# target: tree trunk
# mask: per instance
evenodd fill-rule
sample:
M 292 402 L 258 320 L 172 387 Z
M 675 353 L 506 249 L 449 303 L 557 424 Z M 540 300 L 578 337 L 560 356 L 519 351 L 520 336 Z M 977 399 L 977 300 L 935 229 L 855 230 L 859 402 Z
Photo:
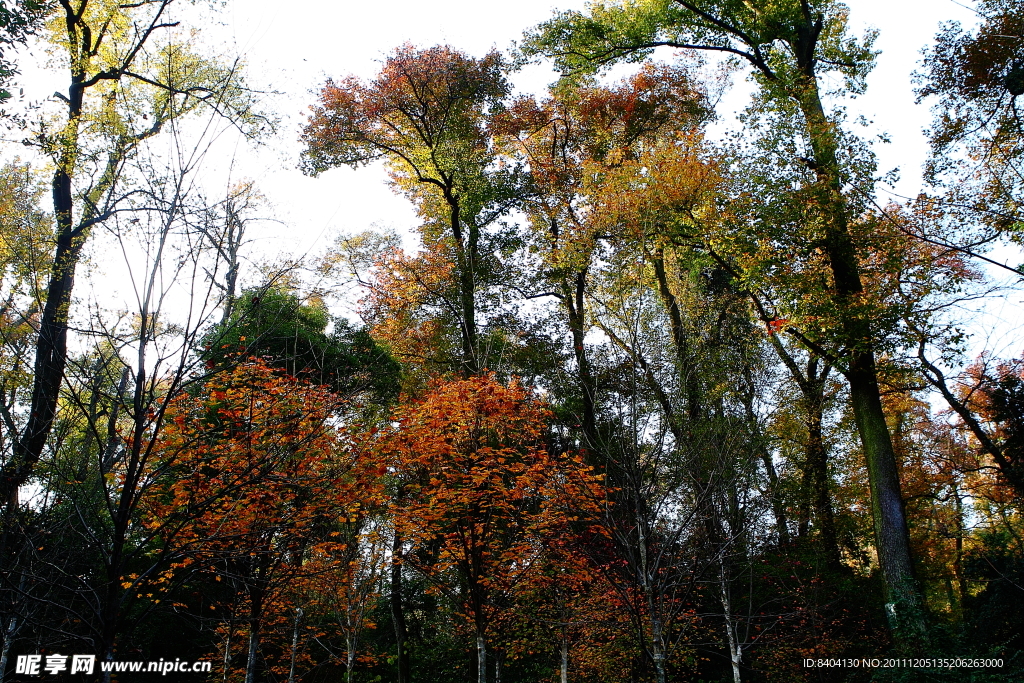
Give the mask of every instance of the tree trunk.
M 732 614 L 731 599 L 729 594 L 724 562 L 720 556 L 719 560 L 720 596 L 723 612 L 733 678 L 734 683 L 741 683 L 740 662 L 741 664 L 742 653 L 738 643 L 732 620 Z
M 227 683 L 229 675 L 231 659 L 231 637 L 234 629 L 233 614 L 232 615 L 232 619 L 229 623 L 228 632 L 225 641 L 225 648 L 223 660 L 223 675 L 222 679 L 224 683 Z
M 806 67 L 808 73 L 790 90 L 803 114 L 818 176 L 820 214 L 825 226 L 824 247 L 832 274 L 834 294 L 839 305 L 845 346 L 849 349 L 847 376 L 852 406 L 868 469 L 876 548 L 886 588 L 887 607 L 892 627 L 907 646 L 925 637 L 924 612 L 913 574 L 913 566 L 894 449 L 882 406 L 872 340 L 871 321 L 857 310 L 863 290 L 856 253 L 848 227 L 847 206 L 843 195 L 836 134 L 822 107 L 811 60 Z
M 659 619 L 655 618 L 651 618 L 652 640 L 652 657 L 655 669 L 657 683 L 666 683 L 667 679 L 664 648 L 663 641 L 662 625 Z
M 12 642 L 18 630 L 18 621 L 16 615 L 12 615 L 4 626 L 3 643 L 0 647 L 0 683 L 5 683 L 7 680 L 6 674 L 7 670 L 7 665 Z
M 487 676 L 486 673 L 486 643 L 483 635 L 478 633 L 476 637 L 477 663 L 477 668 L 478 674 L 477 679 L 478 683 L 486 683 Z
M 653 256 L 648 256 L 653 263 L 660 297 L 669 315 L 670 327 L 676 358 L 678 376 L 686 398 L 686 413 L 691 422 L 699 419 L 703 408 L 699 375 L 693 356 L 678 300 L 671 289 L 665 264 L 664 248 L 659 247 Z
M 480 370 L 477 345 L 477 331 L 475 319 L 475 280 L 478 257 L 477 253 L 478 229 L 471 224 L 464 227 L 461 216 L 459 199 L 450 188 L 445 188 L 444 195 L 449 207 L 449 218 L 455 245 L 461 314 L 460 328 L 463 352 L 462 366 L 462 374 L 468 377 L 477 374 Z M 463 228 L 468 228 L 468 237 Z
M 780 481 L 773 460 L 772 455 L 766 445 L 766 440 L 760 428 L 754 408 L 754 398 L 756 391 L 753 375 L 750 366 L 745 366 L 744 373 L 747 389 L 741 393 L 741 399 L 743 403 L 752 441 L 765 469 L 769 484 L 768 493 L 780 545 L 787 545 L 790 541 L 787 515 L 781 493 Z
M 289 670 L 288 683 L 294 683 L 295 679 L 296 657 L 298 646 L 299 624 L 300 620 L 303 615 L 303 610 L 297 607 L 293 629 L 293 635 L 290 654 L 290 666 Z M 348 672 L 348 680 L 351 681 L 351 666 Z
M 849 376 L 851 400 L 867 463 L 877 552 L 886 587 L 887 609 L 893 627 L 902 637 L 913 641 L 922 638 L 925 632 L 923 611 L 913 574 L 908 532 L 894 451 L 882 408 L 876 377 L 873 353 L 853 351 Z
M 250 630 L 246 663 L 245 683 L 255 683 L 261 624 L 263 595 L 261 589 L 250 587 L 250 617 L 249 622 Z
M 587 270 L 585 269 L 575 275 L 572 287 L 567 281 L 563 287 L 563 300 L 566 308 L 577 368 L 577 379 L 581 393 L 582 404 L 581 427 L 584 439 L 584 446 L 588 453 L 594 453 L 599 446 L 596 425 L 596 410 L 595 405 L 596 389 L 584 343 L 586 332 L 586 314 L 585 301 Z
M 354 671 L 354 666 L 356 651 L 356 644 L 354 635 L 350 634 L 346 636 L 346 683 L 352 683 Z
M 53 212 L 56 240 L 48 278 L 46 299 L 39 322 L 31 399 L 25 428 L 14 443 L 12 456 L 0 470 L 0 500 L 7 502 L 12 493 L 29 479 L 42 453 L 56 417 L 60 387 L 66 370 L 68 322 L 76 270 L 91 227 L 109 216 L 99 210 L 103 199 L 116 184 L 122 164 L 130 148 L 159 131 L 164 119 L 157 117 L 152 128 L 135 135 L 120 135 L 107 145 L 107 158 L 102 175 L 92 183 L 83 204 L 82 215 L 75 221 L 73 181 L 80 152 L 80 132 L 85 92 L 101 81 L 96 74 L 90 78 L 87 71 L 102 39 L 98 37 L 95 45 L 86 43 L 93 35 L 83 12 L 72 7 L 72 3 L 63 3 L 70 70 L 66 125 L 55 141 L 59 147 L 52 183 Z M 170 0 L 161 0 L 148 30 L 138 33 L 139 43 L 128 53 L 137 55 L 160 20 Z
M 402 543 L 396 531 L 393 541 L 392 552 L 390 599 L 390 606 L 395 632 L 397 647 L 397 663 L 398 683 L 410 683 L 409 658 L 406 644 L 407 640 L 407 632 L 402 595 L 402 568 L 401 564 L 402 552 Z
M 569 644 L 568 639 L 564 634 L 561 640 L 560 661 L 560 683 L 568 683 Z
M 823 396 L 819 393 L 813 402 L 805 400 L 808 437 L 805 453 L 806 457 L 805 466 L 809 486 L 806 493 L 810 507 L 814 512 L 814 520 L 819 532 L 819 542 L 824 554 L 828 566 L 834 569 L 841 567 L 841 562 L 833 508 L 831 503 L 830 478 L 828 472 L 827 453 L 824 442 L 822 429 L 823 411 Z

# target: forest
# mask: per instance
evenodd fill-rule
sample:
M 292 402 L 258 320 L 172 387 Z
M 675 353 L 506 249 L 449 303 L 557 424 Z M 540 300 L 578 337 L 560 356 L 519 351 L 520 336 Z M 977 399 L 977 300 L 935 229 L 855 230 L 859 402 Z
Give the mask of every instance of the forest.
M 205 39 L 200 3 L 170 0 L 0 0 L 0 591 L 0 683 L 40 680 L 260 683 L 598 683 L 1024 680 L 1024 339 L 1019 328 L 1024 262 L 1024 5 L 1013 0 L 975 0 L 975 24 L 947 22 L 919 54 L 915 96 L 931 108 L 928 163 L 915 197 L 880 192 L 894 176 L 877 161 L 878 138 L 849 110 L 877 60 L 876 32 L 851 29 L 851 0 L 596 0 L 521 30 L 515 48 L 472 54 L 455 45 L 386 44 L 371 78 L 330 63 L 295 129 L 287 128 L 257 69 Z M 390 189 L 415 212 L 399 231 L 372 226 L 334 235 L 301 257 L 259 251 L 258 223 L 287 235 L 257 179 L 205 186 L 227 134 L 244 146 L 282 138 L 327 196 L 338 169 L 386 169 Z M 27 51 L 42 54 L 59 90 L 42 102 L 26 102 Z M 556 80 L 538 93 L 517 88 L 517 73 L 546 64 Z M 130 662 L 205 662 L 191 671 L 116 668 Z

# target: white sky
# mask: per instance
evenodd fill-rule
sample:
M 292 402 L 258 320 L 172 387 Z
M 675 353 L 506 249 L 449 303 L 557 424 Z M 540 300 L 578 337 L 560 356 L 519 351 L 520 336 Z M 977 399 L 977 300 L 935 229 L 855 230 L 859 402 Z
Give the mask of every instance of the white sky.
M 278 217 L 289 223 L 288 249 L 295 249 L 300 238 L 305 249 L 332 231 L 358 232 L 375 223 L 402 231 L 416 225 L 407 201 L 390 193 L 381 169 L 333 170 L 316 179 L 305 178 L 295 168 L 300 147 L 296 140 L 305 110 L 314 99 L 312 92 L 329 76 L 374 76 L 384 55 L 405 40 L 424 47 L 444 42 L 477 56 L 494 47 L 507 48 L 524 30 L 550 17 L 554 9 L 583 8 L 582 0 L 520 0 L 510 3 L 485 3 L 467 0 L 439 0 L 429 3 L 402 0 L 336 3 L 323 0 L 229 0 L 221 16 L 226 25 L 217 28 L 248 57 L 255 77 L 268 77 L 281 92 L 279 110 L 288 117 L 277 142 L 278 157 L 261 153 L 258 163 L 243 172 L 256 179 L 277 210 Z M 852 24 L 857 32 L 869 26 L 880 30 L 877 48 L 882 51 L 867 94 L 858 100 L 856 110 L 876 122 L 878 132 L 888 132 L 893 143 L 877 146 L 882 171 L 899 166 L 902 178 L 895 191 L 913 196 L 920 187 L 920 169 L 928 150 L 922 130 L 931 120 L 926 107 L 915 105 L 911 75 L 920 59 L 920 50 L 932 41 L 940 21 L 953 19 L 973 24 L 975 15 L 952 0 L 849 0 Z M 515 80 L 521 91 L 538 92 L 551 80 L 551 72 L 536 67 Z M 742 107 L 744 97 L 740 91 L 731 101 Z
M 327 0 L 227 0 L 216 13 L 203 12 L 201 40 L 219 47 L 225 55 L 245 54 L 253 86 L 279 91 L 268 103 L 284 119 L 279 135 L 256 153 L 226 139 L 204 173 L 213 197 L 227 184 L 228 162 L 233 157 L 232 178 L 253 178 L 271 205 L 268 213 L 280 222 L 264 223 L 259 230 L 258 252 L 298 255 L 319 252 L 338 232 L 355 233 L 376 226 L 407 234 L 417 223 L 408 201 L 391 193 L 382 168 L 335 169 L 313 179 L 296 170 L 301 146 L 297 138 L 315 91 L 328 76 L 374 76 L 386 54 L 405 41 L 424 47 L 444 42 L 477 56 L 494 47 L 505 50 L 528 28 L 550 17 L 555 9 L 583 8 L 584 0 L 520 0 L 510 3 L 484 3 L 467 0 L 364 2 L 331 2 Z M 928 150 L 923 130 L 931 119 L 926 106 L 915 105 L 911 77 L 921 58 L 921 49 L 930 45 L 941 21 L 956 20 L 972 25 L 977 17 L 956 0 L 848 0 L 853 28 L 858 33 L 871 26 L 881 31 L 876 46 L 881 52 L 866 95 L 852 103 L 851 112 L 874 120 L 873 134 L 887 133 L 893 142 L 876 146 L 882 171 L 899 167 L 901 180 L 892 190 L 911 197 L 920 189 L 920 169 Z M 64 79 L 38 69 L 24 68 L 25 94 L 27 100 L 42 100 L 66 86 Z M 532 67 L 514 79 L 519 91 L 540 93 L 554 75 L 545 67 Z M 739 108 L 746 104 L 742 81 L 725 103 Z M 195 18 L 182 16 L 186 24 L 196 24 Z M 183 3 L 180 12 L 196 12 Z

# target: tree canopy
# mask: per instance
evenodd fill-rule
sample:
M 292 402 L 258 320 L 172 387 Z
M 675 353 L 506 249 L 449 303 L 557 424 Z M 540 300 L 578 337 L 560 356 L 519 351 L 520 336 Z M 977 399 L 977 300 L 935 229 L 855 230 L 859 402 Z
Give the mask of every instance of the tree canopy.
M 876 65 L 876 31 L 854 35 L 855 0 L 603 0 L 550 16 L 507 53 L 399 43 L 367 75 L 326 77 L 314 91 L 297 140 L 281 142 L 324 203 L 369 166 L 411 210 L 397 227 L 350 225 L 380 208 L 363 199 L 339 212 L 351 229 L 293 255 L 302 227 L 271 202 L 275 174 L 239 177 L 235 165 L 277 120 L 243 57 L 213 58 L 192 6 L 170 0 L 0 2 L 0 89 L 12 90 L 19 74 L 14 49 L 30 40 L 47 51 L 68 86 L 39 107 L 8 99 L 10 127 L 25 137 L 0 168 L 0 682 L 56 673 L 114 680 L 147 661 L 228 683 L 553 682 L 1020 680 L 1024 675 L 1024 623 L 1018 605 L 1024 580 L 1024 360 L 1010 307 L 1019 304 L 1020 188 L 1021 11 L 1016 2 L 979 0 L 977 25 L 945 24 L 922 53 L 917 95 L 932 106 L 931 155 L 919 193 L 909 199 L 886 193 L 870 128 L 847 113 Z M 531 93 L 525 68 L 531 61 L 556 70 L 556 81 Z M 741 112 L 729 111 L 731 81 L 748 77 Z M 1004 323 L 979 332 L 999 307 Z

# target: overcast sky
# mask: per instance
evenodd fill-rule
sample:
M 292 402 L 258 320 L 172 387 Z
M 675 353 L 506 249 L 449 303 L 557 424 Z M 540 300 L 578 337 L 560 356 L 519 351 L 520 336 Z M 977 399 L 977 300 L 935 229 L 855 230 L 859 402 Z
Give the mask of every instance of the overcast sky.
M 316 179 L 305 178 L 294 170 L 300 146 L 295 142 L 304 111 L 314 99 L 311 91 L 328 77 L 355 74 L 371 78 L 390 49 L 405 41 L 424 47 L 444 42 L 477 56 L 494 47 L 505 50 L 528 28 L 550 17 L 555 9 L 583 8 L 581 0 L 520 0 L 496 4 L 465 0 L 439 0 L 429 3 L 402 0 L 339 3 L 322 0 L 229 0 L 221 16 L 226 25 L 215 29 L 248 57 L 255 76 L 267 77 L 283 95 L 277 100 L 287 117 L 276 156 L 265 154 L 245 172 L 258 180 L 280 215 L 291 225 L 287 241 L 292 244 L 300 234 L 305 245 L 335 230 L 357 232 L 375 223 L 404 230 L 416 222 L 406 201 L 390 193 L 381 170 L 333 170 Z M 894 191 L 914 195 L 920 186 L 919 171 L 928 150 L 922 130 L 930 123 L 927 107 L 915 105 L 911 75 L 920 60 L 920 50 L 932 41 L 940 21 L 955 20 L 971 24 L 976 15 L 952 0 L 850 0 L 851 22 L 858 33 L 871 26 L 880 31 L 877 47 L 881 52 L 866 95 L 852 107 L 875 122 L 877 133 L 888 133 L 893 143 L 877 146 L 882 168 L 901 167 L 901 181 Z M 551 72 L 535 67 L 515 80 L 521 91 L 540 91 L 551 78 Z M 742 94 L 729 100 L 742 105 Z
M 382 168 L 332 170 L 317 178 L 306 178 L 296 169 L 301 146 L 297 136 L 315 92 L 327 77 L 354 74 L 368 79 L 376 73 L 384 56 L 403 41 L 426 47 L 444 42 L 473 55 L 482 55 L 492 48 L 507 49 L 529 28 L 550 17 L 555 9 L 583 9 L 583 0 L 520 0 L 495 4 L 467 0 L 338 2 L 327 0 L 228 0 L 216 11 L 197 21 L 189 3 L 177 4 L 184 25 L 200 24 L 200 40 L 216 46 L 226 56 L 245 55 L 252 85 L 280 93 L 268 98 L 270 108 L 280 113 L 283 122 L 279 134 L 255 154 L 227 135 L 203 171 L 210 197 L 222 196 L 227 182 L 253 178 L 270 203 L 266 213 L 277 219 L 254 228 L 259 253 L 300 255 L 321 251 L 338 232 L 354 233 L 374 227 L 408 234 L 417 222 L 408 201 L 391 193 Z M 851 104 L 852 113 L 864 115 L 874 122 L 870 134 L 888 134 L 892 143 L 876 146 L 882 171 L 900 167 L 901 181 L 890 190 L 902 195 L 915 195 L 920 187 L 920 169 L 928 151 L 923 129 L 929 125 L 928 107 L 914 104 L 912 74 L 919 64 L 922 49 L 931 43 L 942 21 L 956 20 L 973 25 L 977 16 L 955 0 L 850 0 L 852 30 L 879 29 L 877 47 L 881 52 L 866 95 Z M 52 99 L 53 90 L 66 88 L 66 76 L 26 65 L 23 78 L 27 100 Z M 513 79 L 519 91 L 539 93 L 555 75 L 544 66 L 534 66 Z M 745 105 L 745 90 L 741 78 L 727 104 L 736 108 Z
M 317 248 L 325 236 L 337 231 L 357 232 L 374 225 L 406 231 L 416 223 L 408 203 L 388 190 L 382 169 L 333 170 L 316 179 L 304 178 L 296 168 L 301 147 L 296 138 L 316 89 L 329 76 L 374 76 L 386 54 L 405 41 L 424 47 L 444 42 L 476 56 L 492 48 L 507 49 L 530 27 L 550 17 L 556 9 L 583 9 L 584 0 L 517 0 L 513 2 L 482 3 L 477 0 L 436 0 L 430 3 L 408 0 L 338 2 L 329 0 L 226 0 L 217 11 L 200 19 L 201 40 L 218 45 L 225 55 L 243 54 L 248 62 L 252 84 L 281 93 L 268 99 L 269 104 L 284 120 L 279 135 L 255 156 L 236 144 L 220 150 L 208 177 L 224 177 L 225 160 L 237 156 L 230 175 L 255 179 L 288 230 L 272 229 L 266 238 L 282 240 L 277 249 L 301 252 Z M 853 29 L 859 33 L 871 26 L 881 32 L 876 46 L 881 52 L 866 95 L 853 104 L 852 110 L 874 121 L 874 133 L 888 133 L 893 143 L 877 147 L 882 169 L 901 168 L 901 182 L 893 189 L 900 194 L 914 195 L 920 186 L 919 171 L 928 149 L 922 130 L 930 123 L 927 108 L 914 103 L 911 75 L 920 60 L 922 48 L 931 43 L 941 21 L 975 22 L 975 15 L 955 0 L 849 0 Z M 30 67 L 23 70 L 26 99 L 52 98 L 53 89 L 66 89 L 66 76 Z M 521 92 L 541 92 L 554 75 L 545 67 L 531 67 L 513 80 Z M 745 101 L 742 81 L 728 102 L 739 108 Z M 177 11 L 192 14 L 188 4 L 180 3 Z M 195 16 L 183 16 L 184 24 L 196 24 Z

